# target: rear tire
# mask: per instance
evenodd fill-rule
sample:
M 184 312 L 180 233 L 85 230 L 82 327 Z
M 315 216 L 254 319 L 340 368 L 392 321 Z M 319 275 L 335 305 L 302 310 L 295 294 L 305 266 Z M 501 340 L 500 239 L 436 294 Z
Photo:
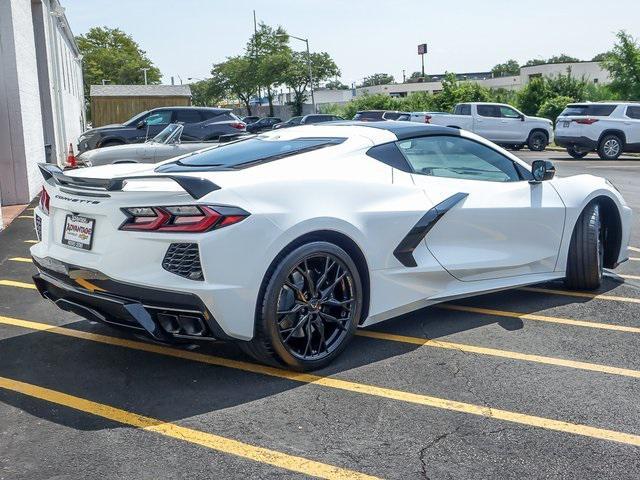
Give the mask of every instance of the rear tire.
M 533 131 L 529 136 L 527 143 L 529 150 L 534 151 L 544 151 L 548 143 L 548 139 L 547 135 L 543 132 L 538 130 L 539 131 Z
M 567 152 L 572 158 L 577 159 L 581 159 L 588 155 L 589 151 L 583 151 L 579 150 L 572 146 L 573 147 L 567 147 Z
M 565 282 L 566 287 L 573 289 L 593 290 L 601 287 L 603 276 L 603 260 L 604 256 L 603 231 L 601 224 L 600 209 L 598 203 L 590 203 L 582 212 L 574 228 L 569 249 Z
M 251 341 L 240 343 L 242 350 L 260 362 L 277 367 L 285 367 L 299 371 L 308 371 L 326 366 L 344 350 L 353 336 L 361 315 L 363 300 L 361 279 L 355 263 L 342 248 L 324 241 L 315 241 L 296 248 L 281 259 L 266 275 L 266 287 L 259 301 L 254 336 Z
M 603 160 L 615 160 L 622 154 L 623 148 L 623 144 L 621 139 L 617 135 L 613 134 L 606 135 L 600 140 L 597 151 L 599 156 Z

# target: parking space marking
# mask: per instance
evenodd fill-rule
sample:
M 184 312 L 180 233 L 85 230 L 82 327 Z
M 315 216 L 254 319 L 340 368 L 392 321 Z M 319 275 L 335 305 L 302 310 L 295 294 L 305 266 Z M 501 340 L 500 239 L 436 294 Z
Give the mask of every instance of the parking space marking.
M 24 243 L 35 244 L 39 242 L 38 240 L 24 240 Z
M 636 252 L 640 252 L 640 248 L 634 247 L 629 246 L 628 249 Z
M 373 479 L 378 478 L 354 471 L 253 445 L 213 434 L 181 426 L 114 407 L 64 393 L 60 391 L 50 389 L 4 377 L 0 377 L 0 388 L 19 393 L 26 396 L 42 400 L 140 429 L 194 444 L 225 453 L 295 472 L 319 478 L 330 479 Z
M 498 310 L 485 308 L 451 304 L 439 304 L 434 307 L 443 309 L 496 316 L 538 321 L 582 327 L 610 330 L 631 333 L 640 333 L 640 327 L 635 327 L 620 325 L 602 323 L 542 315 Z
M 640 261 L 640 257 L 629 257 L 629 260 L 632 261 Z
M 620 277 L 624 279 L 635 280 L 640 280 L 640 276 L 634 275 L 615 274 L 613 275 Z
M 21 257 L 13 257 L 8 259 L 11 261 L 13 261 L 27 263 L 32 263 L 32 259 L 31 258 Z
M 584 298 L 588 298 L 596 300 L 602 300 L 635 303 L 640 304 L 640 298 L 625 297 L 578 291 L 572 291 L 560 290 L 536 287 L 523 287 L 518 289 L 520 290 L 539 293 L 544 293 Z
M 34 284 L 17 281 L 2 279 L 0 279 L 0 286 L 5 286 L 21 288 L 32 289 L 36 289 L 36 288 Z
M 155 344 L 81 331 L 34 322 L 0 316 L 0 323 L 40 331 L 147 352 L 228 368 L 329 388 L 414 404 L 463 413 L 566 433 L 636 446 L 640 446 L 640 435 L 633 434 L 568 422 L 490 407 L 409 392 L 306 373 L 299 373 L 263 365 L 193 352 Z
M 410 336 L 399 335 L 382 332 L 366 330 L 359 330 L 356 335 L 363 337 L 438 348 L 453 350 L 463 352 L 538 363 L 584 370 L 595 372 L 618 375 L 635 378 L 640 378 L 640 371 L 585 362 L 569 360 L 552 357 L 529 354 L 512 351 L 476 346 Z
M 33 220 L 34 217 L 29 215 L 20 215 L 14 218 L 25 219 L 29 219 Z

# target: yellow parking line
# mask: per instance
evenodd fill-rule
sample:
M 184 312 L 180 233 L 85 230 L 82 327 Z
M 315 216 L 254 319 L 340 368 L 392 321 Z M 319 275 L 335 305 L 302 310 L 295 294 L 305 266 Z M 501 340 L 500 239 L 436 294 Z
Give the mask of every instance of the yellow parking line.
M 29 215 L 20 215 L 15 218 L 24 219 L 29 219 L 33 220 L 34 217 Z
M 8 259 L 11 261 L 13 261 L 27 263 L 32 263 L 32 259 L 31 258 L 21 257 L 13 257 Z
M 272 367 L 219 357 L 138 341 L 91 333 L 29 321 L 0 316 L 0 323 L 40 331 L 44 331 L 76 338 L 184 359 L 263 375 L 355 393 L 468 414 L 540 428 L 637 446 L 640 446 L 640 435 L 637 435 L 531 415 L 505 410 L 392 389 L 312 374 L 294 372 Z
M 28 283 L 18 281 L 8 280 L 0 280 L 0 286 L 7 286 L 21 288 L 32 289 L 36 289 L 35 285 Z
M 38 240 L 24 240 L 24 243 L 35 244 L 39 242 Z
M 625 297 L 578 291 L 571 291 L 551 289 L 535 287 L 523 287 L 519 290 L 540 293 L 545 293 L 557 295 L 569 296 L 583 298 L 588 298 L 598 300 L 618 301 L 619 302 L 636 303 L 640 304 L 640 298 Z
M 639 252 L 640 252 L 640 248 L 634 247 L 629 246 L 628 249 L 632 251 Z
M 71 395 L 58 391 L 0 376 L 0 388 L 11 391 L 83 412 L 123 424 L 208 448 L 217 451 L 295 472 L 315 477 L 327 479 L 374 479 L 375 477 L 296 456 L 256 446 L 213 434 L 181 426 L 114 407 Z
M 629 257 L 629 260 L 632 261 L 640 261 L 640 257 Z
M 615 275 L 624 279 L 636 280 L 640 280 L 640 276 L 633 275 L 615 274 Z
M 534 314 L 530 314 L 515 312 L 498 310 L 483 308 L 449 304 L 438 304 L 437 308 L 496 316 L 538 321 L 575 326 L 617 331 L 631 333 L 640 333 L 640 327 L 635 327 L 586 321 Z
M 523 353 L 512 351 L 489 348 L 416 337 L 399 335 L 367 330 L 359 330 L 356 335 L 364 337 L 410 344 L 453 350 L 463 352 L 532 362 L 551 365 L 624 376 L 635 378 L 640 378 L 640 371 L 597 364 L 591 363 Z

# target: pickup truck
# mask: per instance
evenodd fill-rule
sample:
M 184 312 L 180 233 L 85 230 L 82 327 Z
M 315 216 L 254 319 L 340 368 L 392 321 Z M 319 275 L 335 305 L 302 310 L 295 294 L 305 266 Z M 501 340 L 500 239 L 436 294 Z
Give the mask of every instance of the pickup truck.
M 494 103 L 473 102 L 456 104 L 453 114 L 437 112 L 412 112 L 410 120 L 415 122 L 428 123 L 467 130 L 482 136 L 498 144 L 516 149 L 520 149 L 526 145 L 533 151 L 542 151 L 554 140 L 553 121 L 544 118 L 527 116 L 510 105 Z

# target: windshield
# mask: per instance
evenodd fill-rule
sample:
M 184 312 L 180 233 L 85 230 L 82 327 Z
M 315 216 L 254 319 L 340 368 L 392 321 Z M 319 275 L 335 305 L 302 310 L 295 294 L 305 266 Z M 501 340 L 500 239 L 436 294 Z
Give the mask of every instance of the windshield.
M 209 167 L 242 168 L 317 149 L 339 144 L 343 142 L 345 138 L 301 138 L 285 140 L 262 137 L 249 137 L 183 158 L 174 163 L 178 165 L 193 167 Z
M 144 111 L 136 115 L 124 123 L 124 125 L 128 125 L 128 126 L 137 124 L 140 119 L 149 113 L 149 111 Z
M 170 124 L 161 131 L 161 132 L 151 139 L 150 141 L 155 143 L 166 144 L 171 143 L 178 139 L 180 136 L 184 127 L 178 124 Z

